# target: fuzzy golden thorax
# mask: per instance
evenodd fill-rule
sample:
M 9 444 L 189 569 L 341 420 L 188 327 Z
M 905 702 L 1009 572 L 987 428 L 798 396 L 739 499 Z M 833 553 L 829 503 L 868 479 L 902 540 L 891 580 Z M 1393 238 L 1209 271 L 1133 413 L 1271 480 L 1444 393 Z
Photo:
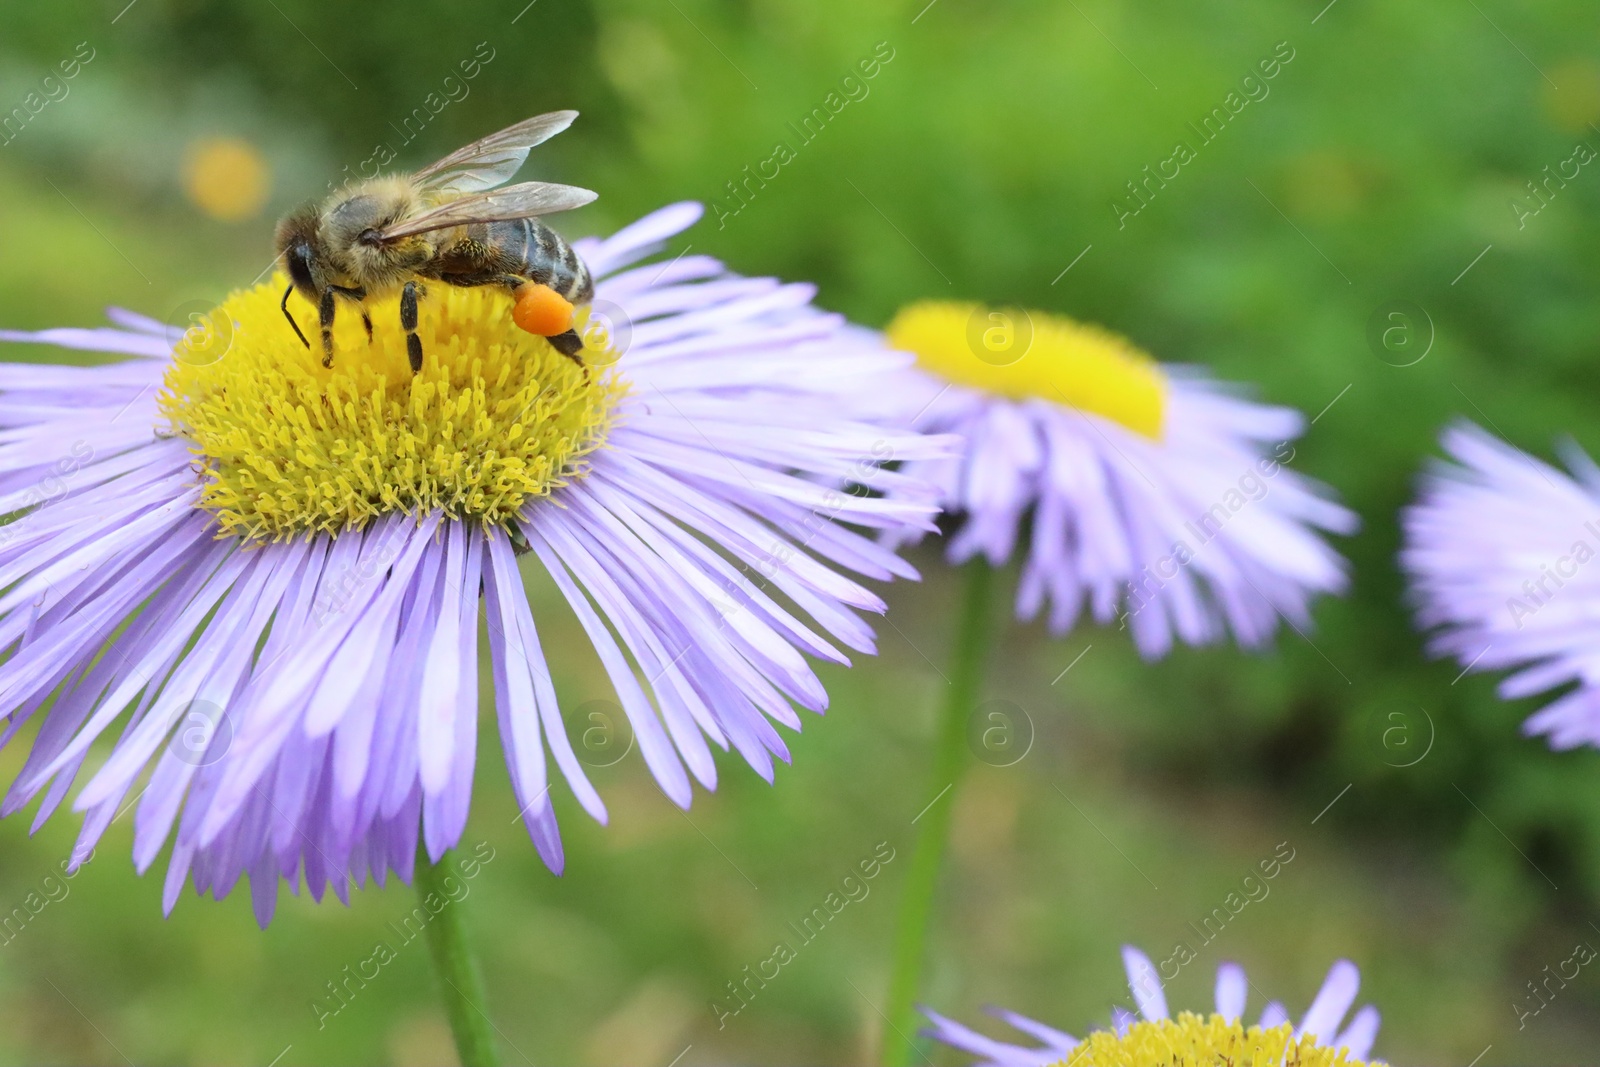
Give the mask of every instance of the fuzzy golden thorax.
M 286 216 L 277 227 L 275 244 L 297 291 L 313 302 L 330 286 L 363 291 L 372 298 L 387 297 L 412 277 L 433 258 L 444 233 L 426 233 L 391 242 L 377 241 L 378 231 L 433 205 L 424 197 L 410 177 L 401 175 L 360 182 L 331 195 L 319 205 L 307 205 Z
M 432 259 L 434 234 L 419 235 L 390 243 L 377 241 L 374 235 L 380 230 L 427 207 L 413 181 L 407 176 L 393 176 L 360 183 L 329 198 L 322 207 L 316 239 L 328 266 L 341 277 L 334 283 L 364 290 L 372 297 L 384 297 L 415 275 L 417 269 Z

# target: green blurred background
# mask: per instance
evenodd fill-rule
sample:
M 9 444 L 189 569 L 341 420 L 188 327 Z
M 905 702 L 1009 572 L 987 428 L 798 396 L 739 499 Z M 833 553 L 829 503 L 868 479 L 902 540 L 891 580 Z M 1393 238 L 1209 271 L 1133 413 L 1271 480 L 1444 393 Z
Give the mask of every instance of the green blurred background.
M 1594 752 L 1554 754 L 1516 729 L 1533 705 L 1498 702 L 1492 681 L 1426 659 L 1404 607 L 1395 516 L 1444 423 L 1463 414 L 1540 453 L 1562 432 L 1600 451 L 1595 167 L 1588 166 L 1533 217 L 1527 184 L 1600 137 L 1600 70 L 1593 3 L 1267 2 L 700 0 L 501 0 L 480 4 L 100 0 L 0 8 L 0 114 L 22 102 L 61 61 L 93 56 L 0 150 L 0 323 L 13 328 L 95 323 L 108 303 L 164 318 L 251 281 L 268 265 L 273 218 L 389 144 L 409 166 L 540 110 L 579 107 L 581 122 L 524 171 L 601 190 L 599 204 L 562 219 L 568 235 L 605 231 L 670 200 L 720 198 L 729 215 L 678 239 L 747 273 L 816 280 L 821 303 L 876 326 L 911 298 L 944 296 L 1024 303 L 1109 323 L 1168 360 L 1200 364 L 1321 417 L 1298 451 L 1297 467 L 1336 486 L 1365 522 L 1343 546 L 1354 564 L 1354 595 L 1319 605 L 1315 632 L 1259 657 L 1206 649 L 1143 665 L 1119 632 L 1082 628 L 1063 641 L 1014 623 L 1003 632 L 984 699 L 1010 701 L 1034 744 L 1012 767 L 977 766 L 960 790 L 926 993 L 930 1003 L 969 1021 L 993 1001 L 1081 1032 L 1127 998 L 1116 950 L 1129 941 L 1160 957 L 1283 841 L 1296 859 L 1173 984 L 1172 1004 L 1204 1006 L 1219 959 L 1244 962 L 1257 989 L 1302 1011 L 1333 958 L 1354 958 L 1385 1019 L 1376 1052 L 1394 1063 L 1580 1063 L 1600 1044 L 1600 978 L 1586 971 L 1519 1029 L 1524 985 L 1600 936 L 1600 784 Z M 494 847 L 467 903 L 508 1061 L 548 1063 L 868 1062 L 879 1039 L 891 924 L 916 813 L 929 802 L 925 768 L 955 585 L 932 548 L 921 549 L 922 585 L 892 588 L 880 659 L 825 674 L 834 707 L 791 740 L 795 761 L 770 789 L 733 758 L 686 818 L 655 790 L 635 752 L 596 773 L 613 821 L 598 828 L 558 791 L 569 873 L 548 876 L 521 831 L 490 727 L 467 843 Z M 241 894 L 221 904 L 185 895 L 170 921 L 160 918 L 160 877 L 133 874 L 125 817 L 69 889 L 0 950 L 0 1063 L 440 1063 L 454 1058 L 421 947 L 410 948 L 322 1028 L 312 1004 L 412 903 L 405 887 L 361 893 L 350 907 L 291 899 L 262 933 Z M 710 1004 L 883 841 L 897 852 L 870 890 L 722 1029 Z M 1114 202 L 1274 50 L 1294 58 L 1148 205 L 1120 226 Z M 0 911 L 19 904 L 70 850 L 77 817 L 59 815 L 30 839 L 26 812 L 0 823 Z M 727 190 L 868 56 L 893 57 L 812 143 L 739 208 Z M 547 625 L 558 686 L 577 721 L 610 695 L 583 640 Z M 1425 309 L 1397 352 L 1373 349 L 1368 321 L 1397 299 Z M 405 118 L 454 92 L 406 145 Z M 5 781 L 19 768 L 26 736 L 0 756 Z M 71 357 L 6 345 L 11 360 Z M 554 593 L 535 583 L 536 610 L 557 611 Z

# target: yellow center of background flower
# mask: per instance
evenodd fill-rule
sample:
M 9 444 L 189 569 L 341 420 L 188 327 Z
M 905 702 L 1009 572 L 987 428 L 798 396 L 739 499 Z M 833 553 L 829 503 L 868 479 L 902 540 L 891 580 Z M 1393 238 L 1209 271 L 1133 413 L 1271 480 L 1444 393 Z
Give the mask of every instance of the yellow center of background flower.
M 182 177 L 185 194 L 205 214 L 220 221 L 237 222 L 256 217 L 267 202 L 271 189 L 271 171 L 264 157 L 250 142 L 236 138 L 202 138 L 191 143 L 185 155 Z
M 1133 1023 L 1120 1038 L 1114 1031 L 1097 1031 L 1084 1040 L 1062 1064 L 1072 1067 L 1366 1067 L 1365 1061 L 1350 1059 L 1344 1051 L 1317 1046 L 1313 1037 L 1295 1038 L 1290 1023 L 1266 1030 L 1227 1020 L 1217 1013 L 1205 1018 L 1185 1011 L 1174 1020 Z M 1371 1067 L 1383 1067 L 1375 1061 Z
M 890 345 L 915 354 L 921 367 L 949 381 L 1013 399 L 1042 398 L 1096 414 L 1153 439 L 1161 438 L 1167 381 L 1159 365 L 1125 338 L 1103 329 L 1044 312 L 986 308 L 975 303 L 923 302 L 904 307 L 886 330 Z
M 618 375 L 601 370 L 617 358 L 587 337 L 590 375 L 541 338 L 513 326 L 510 297 L 496 290 L 432 285 L 421 304 L 418 331 L 425 355 L 422 371 L 412 376 L 396 298 L 367 302 L 375 330 L 370 344 L 355 304 L 340 301 L 332 369 L 324 368 L 315 307 L 296 293 L 288 305 L 313 347 L 304 347 L 278 307 L 287 281 L 281 274 L 262 286 L 232 294 L 177 342 L 160 402 L 175 431 L 191 440 L 205 470 L 201 506 L 215 513 L 223 535 L 274 540 L 359 527 L 380 514 L 443 512 L 453 518 L 503 525 L 526 503 L 584 474 L 583 457 L 603 443 L 625 386 Z

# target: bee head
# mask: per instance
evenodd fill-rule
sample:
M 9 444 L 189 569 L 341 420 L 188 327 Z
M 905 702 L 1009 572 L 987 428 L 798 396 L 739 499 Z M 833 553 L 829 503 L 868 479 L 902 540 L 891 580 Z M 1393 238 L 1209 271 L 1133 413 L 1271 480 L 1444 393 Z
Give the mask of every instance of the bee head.
M 318 301 L 321 287 L 318 283 L 320 253 L 317 234 L 318 214 L 314 206 L 308 205 L 298 209 L 279 221 L 275 234 L 275 245 L 279 256 L 283 257 L 291 282 L 290 290 L 285 291 L 282 307 L 283 313 L 297 336 L 309 350 L 310 344 L 287 307 L 290 291 L 296 290 L 313 303 Z
M 276 228 L 275 241 L 278 254 L 283 257 L 293 287 L 313 303 L 318 299 L 321 287 L 318 283 L 319 271 L 316 267 L 320 254 L 317 232 L 318 226 L 318 213 L 314 206 L 308 205 L 293 212 L 281 220 Z

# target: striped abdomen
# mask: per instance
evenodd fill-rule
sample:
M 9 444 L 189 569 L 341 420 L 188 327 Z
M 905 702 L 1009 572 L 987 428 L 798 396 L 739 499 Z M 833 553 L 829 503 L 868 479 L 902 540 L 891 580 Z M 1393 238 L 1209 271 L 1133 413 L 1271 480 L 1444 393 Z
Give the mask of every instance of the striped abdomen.
M 483 244 L 498 269 L 548 286 L 576 305 L 592 300 L 593 283 L 588 269 L 560 235 L 536 219 L 521 219 L 475 224 L 467 228 L 469 241 Z

